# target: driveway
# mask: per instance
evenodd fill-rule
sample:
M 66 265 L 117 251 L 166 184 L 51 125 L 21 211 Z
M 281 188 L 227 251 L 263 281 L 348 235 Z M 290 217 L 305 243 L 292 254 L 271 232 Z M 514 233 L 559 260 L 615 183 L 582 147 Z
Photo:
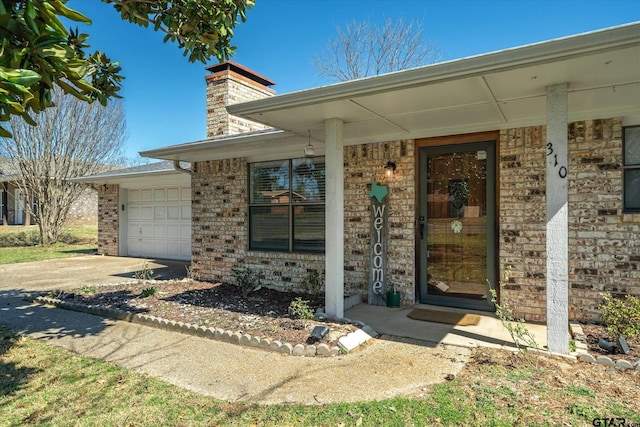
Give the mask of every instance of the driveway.
M 95 255 L 85 256 L 24 263 L 0 265 L 0 290 L 21 289 L 30 291 L 41 290 L 49 290 L 70 287 L 80 287 L 86 285 L 95 285 L 121 282 L 135 279 L 135 273 L 145 268 L 153 270 L 153 278 L 162 279 L 184 278 L 187 274 L 187 267 L 191 262 L 164 260 L 151 260 L 139 258 L 111 257 Z

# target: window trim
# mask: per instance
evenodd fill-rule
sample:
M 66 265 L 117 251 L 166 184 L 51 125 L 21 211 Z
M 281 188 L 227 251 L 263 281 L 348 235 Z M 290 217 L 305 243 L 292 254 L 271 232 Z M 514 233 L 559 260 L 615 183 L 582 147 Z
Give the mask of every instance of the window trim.
M 622 213 L 640 213 L 640 208 L 627 208 L 626 191 L 626 172 L 632 170 L 636 171 L 640 171 L 640 162 L 635 164 L 627 164 L 626 155 L 626 141 L 627 129 L 636 129 L 640 130 L 640 125 L 634 125 L 630 126 L 623 126 L 622 131 L 622 199 Z
M 321 254 L 325 254 L 325 245 L 320 250 L 303 250 L 294 248 L 295 234 L 295 226 L 294 215 L 296 206 L 326 206 L 326 191 L 321 202 L 295 202 L 293 187 L 294 178 L 293 165 L 296 160 L 305 159 L 305 157 L 278 159 L 270 161 L 259 162 L 252 162 L 247 164 L 247 185 L 248 189 L 247 206 L 248 228 L 248 251 L 256 251 L 286 253 Z M 288 162 L 288 188 L 287 190 L 289 201 L 288 203 L 277 203 L 279 207 L 287 206 L 288 224 L 288 242 L 287 249 L 254 247 L 253 243 L 252 228 L 252 208 L 268 207 L 273 208 L 275 204 L 264 202 L 252 202 L 252 176 L 251 169 L 253 165 L 272 162 L 273 161 L 284 161 Z M 324 160 L 326 156 L 315 156 L 310 158 L 315 162 L 319 160 Z M 326 218 L 324 225 L 324 232 L 326 229 Z M 323 234 L 323 241 L 327 239 Z

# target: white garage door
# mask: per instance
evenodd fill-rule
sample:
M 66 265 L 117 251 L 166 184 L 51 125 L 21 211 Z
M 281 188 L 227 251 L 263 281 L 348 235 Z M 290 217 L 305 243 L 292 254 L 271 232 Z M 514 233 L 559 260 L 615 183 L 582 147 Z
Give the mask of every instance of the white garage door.
M 165 187 L 161 188 L 141 189 L 127 189 L 127 252 L 129 256 L 186 260 L 191 260 L 191 191 L 189 187 Z

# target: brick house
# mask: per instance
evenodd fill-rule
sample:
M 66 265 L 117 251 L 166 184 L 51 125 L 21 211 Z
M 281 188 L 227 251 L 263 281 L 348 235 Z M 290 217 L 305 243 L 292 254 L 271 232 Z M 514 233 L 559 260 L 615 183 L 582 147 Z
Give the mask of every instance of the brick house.
M 491 310 L 486 283 L 501 290 L 499 296 L 527 320 L 548 322 L 550 350 L 567 352 L 567 319 L 597 319 L 601 292 L 640 295 L 640 27 L 637 23 L 384 75 L 275 96 L 268 79 L 233 62 L 208 67 L 207 86 L 208 139 L 142 152 L 143 156 L 191 163 L 191 258 L 193 267 L 207 280 L 232 281 L 231 268 L 245 266 L 257 272 L 270 287 L 293 289 L 313 270 L 325 273 L 326 312 L 341 317 L 345 294 L 371 294 L 372 271 L 384 271 L 383 289 L 399 289 L 403 305 L 423 303 Z M 289 198 L 287 211 L 271 211 L 272 203 L 261 196 L 275 190 L 299 193 L 303 198 Z M 117 240 L 119 209 L 111 209 L 113 220 L 99 231 Z M 374 196 L 380 190 L 387 210 L 384 219 L 374 218 Z M 107 255 L 120 255 L 114 247 L 100 248 Z M 108 187 L 100 195 L 115 194 L 119 189 Z

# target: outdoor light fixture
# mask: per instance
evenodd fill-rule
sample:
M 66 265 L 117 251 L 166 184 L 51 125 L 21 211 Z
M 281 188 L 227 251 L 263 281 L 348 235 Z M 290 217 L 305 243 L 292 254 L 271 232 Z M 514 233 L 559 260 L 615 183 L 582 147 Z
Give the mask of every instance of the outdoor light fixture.
M 309 129 L 308 138 L 308 143 L 305 148 L 304 151 L 305 157 L 313 157 L 315 153 L 315 151 L 313 146 L 311 143 L 310 131 Z
M 387 177 L 391 177 L 395 171 L 396 169 L 396 165 L 394 162 L 388 161 L 384 168 L 385 168 L 385 173 Z
M 310 335 L 311 340 L 315 341 L 319 341 L 323 339 L 327 334 L 329 332 L 329 328 L 326 326 L 315 326 Z

